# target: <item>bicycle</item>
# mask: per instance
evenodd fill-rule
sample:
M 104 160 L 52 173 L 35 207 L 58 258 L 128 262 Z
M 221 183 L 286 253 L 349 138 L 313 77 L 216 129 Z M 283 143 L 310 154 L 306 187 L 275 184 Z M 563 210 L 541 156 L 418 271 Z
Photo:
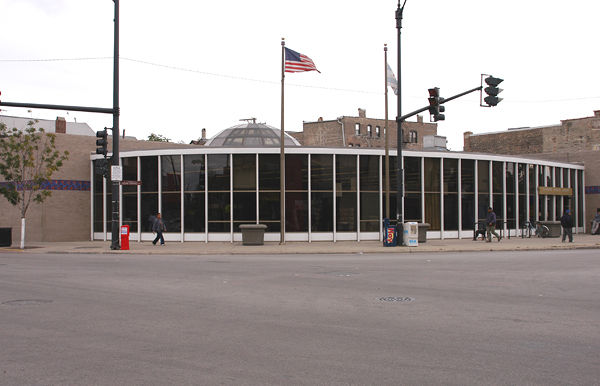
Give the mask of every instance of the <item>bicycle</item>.
M 532 231 L 536 229 L 536 228 L 531 221 L 525 221 L 525 222 L 521 228 L 521 238 L 525 238 L 526 237 L 530 239 L 533 233 Z
M 549 237 L 550 233 L 550 232 L 549 228 L 545 225 L 544 225 L 539 222 L 537 222 L 536 225 L 536 233 L 537 237 L 545 238 Z

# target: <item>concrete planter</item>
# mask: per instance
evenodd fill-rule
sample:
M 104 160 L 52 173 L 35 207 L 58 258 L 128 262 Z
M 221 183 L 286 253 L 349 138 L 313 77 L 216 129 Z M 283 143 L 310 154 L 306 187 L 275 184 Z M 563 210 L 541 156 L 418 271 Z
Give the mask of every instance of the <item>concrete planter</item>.
M 263 224 L 241 224 L 240 227 L 242 234 L 242 245 L 264 245 L 264 234 L 267 226 Z
M 561 225 L 560 221 L 540 221 L 540 224 L 543 225 L 547 226 L 549 230 L 549 234 L 548 237 L 560 237 L 561 235 Z
M 428 223 L 419 223 L 418 226 L 418 243 L 425 243 L 427 239 L 426 231 L 430 228 L 430 224 Z

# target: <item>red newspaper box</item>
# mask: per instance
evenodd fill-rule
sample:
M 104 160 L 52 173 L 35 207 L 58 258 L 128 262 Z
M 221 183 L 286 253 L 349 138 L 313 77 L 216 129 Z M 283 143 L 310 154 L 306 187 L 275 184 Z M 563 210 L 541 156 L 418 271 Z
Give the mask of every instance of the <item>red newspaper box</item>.
M 130 230 L 129 225 L 122 225 L 121 228 L 121 250 L 129 250 L 129 238 Z

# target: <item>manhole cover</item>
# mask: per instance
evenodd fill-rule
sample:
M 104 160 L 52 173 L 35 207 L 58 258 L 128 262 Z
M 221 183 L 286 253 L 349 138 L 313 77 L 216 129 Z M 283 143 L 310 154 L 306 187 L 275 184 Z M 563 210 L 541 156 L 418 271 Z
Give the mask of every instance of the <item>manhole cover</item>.
M 380 301 L 391 302 L 400 302 L 404 303 L 413 302 L 415 299 L 411 297 L 405 297 L 407 296 L 403 297 L 383 297 L 379 298 Z
M 20 306 L 23 305 L 34 305 L 51 303 L 52 301 L 53 300 L 37 299 L 24 299 L 20 300 L 13 300 L 4 302 L 1 304 L 8 305 Z

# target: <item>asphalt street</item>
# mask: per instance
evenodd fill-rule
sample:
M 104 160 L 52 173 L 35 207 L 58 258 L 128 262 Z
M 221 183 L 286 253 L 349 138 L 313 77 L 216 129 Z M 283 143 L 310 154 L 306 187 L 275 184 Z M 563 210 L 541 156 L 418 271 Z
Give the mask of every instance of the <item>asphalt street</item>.
M 488 384 L 591 385 L 600 383 L 600 256 L 597 249 L 559 251 L 386 254 L 186 256 L 0 253 L 0 384 L 5 385 L 223 385 L 419 385 L 436 384 L 455 385 Z

